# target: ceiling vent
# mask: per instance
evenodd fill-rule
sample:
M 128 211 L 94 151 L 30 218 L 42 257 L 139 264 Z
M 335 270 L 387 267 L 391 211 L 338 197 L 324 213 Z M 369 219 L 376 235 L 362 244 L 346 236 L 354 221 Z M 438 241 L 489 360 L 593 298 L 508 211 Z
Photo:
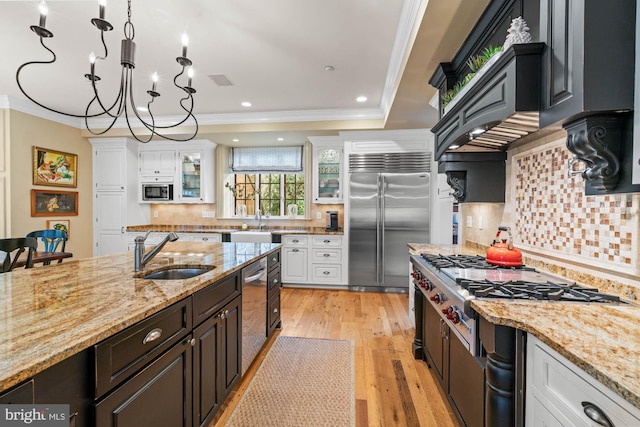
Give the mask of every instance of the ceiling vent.
M 232 86 L 233 84 L 225 75 L 219 74 L 221 75 L 209 75 L 208 77 L 218 86 Z

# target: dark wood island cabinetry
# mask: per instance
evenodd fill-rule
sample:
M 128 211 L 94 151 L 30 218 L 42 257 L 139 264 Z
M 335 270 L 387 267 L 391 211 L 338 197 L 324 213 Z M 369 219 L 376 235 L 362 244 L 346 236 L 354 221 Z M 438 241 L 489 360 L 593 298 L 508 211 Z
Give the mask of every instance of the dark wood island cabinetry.
M 167 268 L 167 264 L 215 265 L 215 269 L 194 279 L 156 281 L 123 276 L 122 270 L 131 269 L 131 260 L 125 254 L 78 261 L 51 268 L 62 270 L 73 269 L 81 273 L 88 268 L 92 272 L 82 280 L 71 278 L 78 290 L 77 298 L 65 307 L 56 305 L 47 312 L 50 321 L 60 312 L 60 323 L 69 322 L 69 309 L 91 306 L 90 302 L 103 305 L 92 310 L 85 322 L 74 322 L 69 333 L 53 322 L 47 335 L 51 340 L 38 351 L 34 349 L 22 369 L 0 370 L 0 403 L 69 404 L 71 426 L 154 426 L 158 425 L 193 426 L 207 425 L 240 378 L 242 346 L 242 312 L 241 275 L 243 267 L 263 257 L 279 258 L 278 244 L 224 243 L 209 245 L 180 243 L 171 248 L 167 258 L 148 270 Z M 31 308 L 34 296 L 25 294 L 15 298 L 15 316 L 24 314 L 23 296 Z M 5 345 L 2 355 L 19 367 L 20 353 Z M 34 279 L 35 272 L 27 270 L 13 275 L 13 284 Z M 120 294 L 114 294 L 100 274 L 110 269 L 118 274 L 110 277 Z M 39 357 L 44 349 L 49 350 L 52 363 Z M 107 257 L 115 262 L 109 266 L 100 265 Z M 36 309 L 30 318 L 43 314 Z M 41 330 L 46 326 L 41 324 L 32 327 Z M 59 334 L 72 334 L 62 339 Z M 193 253 L 202 258 L 195 261 Z M 87 338 L 88 332 L 96 335 Z M 22 320 L 16 317 L 14 323 Z

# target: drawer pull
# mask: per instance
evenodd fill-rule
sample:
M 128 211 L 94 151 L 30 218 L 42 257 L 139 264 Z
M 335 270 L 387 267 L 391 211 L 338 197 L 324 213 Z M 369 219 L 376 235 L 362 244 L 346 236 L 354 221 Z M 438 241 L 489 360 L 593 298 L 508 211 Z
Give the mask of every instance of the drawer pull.
M 323 273 L 324 275 L 328 275 L 331 273 L 328 271 L 324 271 Z
M 299 240 L 295 239 L 291 241 L 294 243 L 299 243 Z
M 587 417 L 596 423 L 603 426 L 608 427 L 614 427 L 614 425 L 608 417 L 604 413 L 601 409 L 592 403 L 583 401 L 581 403 L 583 407 L 583 410 Z
M 328 253 L 325 253 L 324 252 L 323 257 L 329 257 L 332 256 Z
M 299 252 L 299 249 L 294 248 L 293 250 L 292 248 L 292 252 Z
M 209 240 L 208 237 L 202 237 L 202 241 L 208 241 Z
M 162 333 L 162 329 L 158 328 L 155 328 L 147 333 L 143 340 L 143 344 L 147 344 L 148 343 L 156 340 L 161 337 Z
M 324 240 L 324 243 L 331 243 L 331 241 L 329 240 Z

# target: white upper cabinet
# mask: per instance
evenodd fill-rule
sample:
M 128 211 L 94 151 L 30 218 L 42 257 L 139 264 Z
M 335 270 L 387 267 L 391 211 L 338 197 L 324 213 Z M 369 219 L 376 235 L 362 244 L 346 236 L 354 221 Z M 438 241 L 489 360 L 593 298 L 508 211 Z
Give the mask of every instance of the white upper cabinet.
M 343 203 L 343 174 L 344 164 L 342 139 L 338 137 L 308 137 L 313 146 L 313 177 L 312 181 L 313 189 L 313 203 L 326 203 L 330 204 Z
M 139 154 L 139 170 L 141 175 L 149 176 L 160 175 L 173 176 L 176 171 L 176 153 L 175 149 L 155 149 L 151 144 L 148 149 L 147 146 L 141 146 Z
M 178 162 L 179 176 L 178 178 L 179 188 L 173 190 L 178 202 L 183 203 L 214 203 L 214 155 L 215 145 L 211 143 L 194 143 L 183 147 L 178 153 Z
M 166 184 L 172 186 L 173 199 L 169 201 L 139 201 L 145 203 L 214 203 L 214 189 L 215 143 L 205 140 L 194 140 L 186 142 L 152 142 L 139 146 L 139 187 L 143 184 Z

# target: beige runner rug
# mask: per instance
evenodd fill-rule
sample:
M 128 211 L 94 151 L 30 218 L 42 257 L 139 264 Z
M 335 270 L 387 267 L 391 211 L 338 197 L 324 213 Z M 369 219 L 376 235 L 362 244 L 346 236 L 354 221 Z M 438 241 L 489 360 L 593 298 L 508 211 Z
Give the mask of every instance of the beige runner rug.
M 334 427 L 355 425 L 354 371 L 354 341 L 346 340 L 314 339 L 283 336 L 278 336 L 226 424 L 229 427 L 237 427 L 276 426 L 280 427 L 327 426 Z

